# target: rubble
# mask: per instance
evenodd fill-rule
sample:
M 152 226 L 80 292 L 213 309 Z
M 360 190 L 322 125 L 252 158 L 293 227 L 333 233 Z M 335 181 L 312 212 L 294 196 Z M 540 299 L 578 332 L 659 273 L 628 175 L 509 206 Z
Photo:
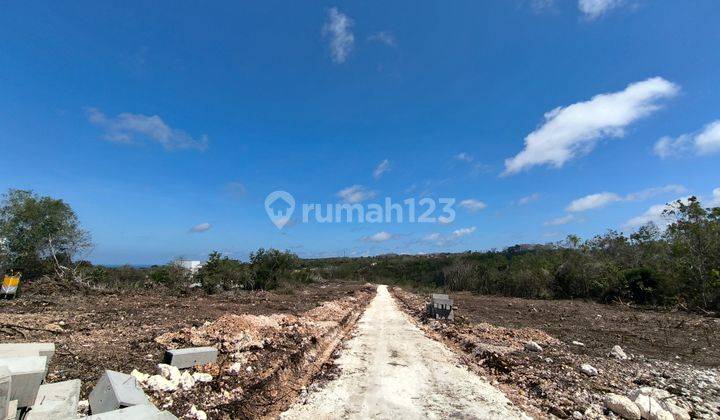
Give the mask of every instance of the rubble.
M 611 411 L 625 419 L 630 420 L 637 420 L 641 419 L 641 414 L 640 410 L 634 402 L 629 398 L 621 395 L 609 393 L 605 396 L 604 405 Z
M 584 374 L 588 376 L 597 376 L 598 372 L 596 368 L 589 364 L 582 364 L 580 367 L 580 371 Z
M 615 345 L 607 356 L 615 358 L 619 360 L 624 360 L 628 359 L 628 357 L 624 351 L 619 345 Z

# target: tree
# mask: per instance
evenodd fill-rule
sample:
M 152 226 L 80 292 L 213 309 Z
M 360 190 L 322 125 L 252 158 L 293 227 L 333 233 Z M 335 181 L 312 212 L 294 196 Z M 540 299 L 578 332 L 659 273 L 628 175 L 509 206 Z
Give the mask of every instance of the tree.
M 295 254 L 288 251 L 283 252 L 276 249 L 268 249 L 260 248 L 255 252 L 250 254 L 250 263 L 253 273 L 254 284 L 252 288 L 265 290 L 277 287 L 281 275 L 287 275 L 289 271 L 299 265 L 299 258 Z
M 77 216 L 70 206 L 62 200 L 44 196 L 39 196 L 31 191 L 10 189 L 3 197 L 0 207 L 0 236 L 4 250 L 0 255 L 4 254 L 6 268 L 21 272 L 30 278 L 49 273 L 49 265 L 59 277 L 64 277 L 73 274 L 72 259 L 80 253 L 90 248 L 91 244 L 89 233 L 81 228 Z

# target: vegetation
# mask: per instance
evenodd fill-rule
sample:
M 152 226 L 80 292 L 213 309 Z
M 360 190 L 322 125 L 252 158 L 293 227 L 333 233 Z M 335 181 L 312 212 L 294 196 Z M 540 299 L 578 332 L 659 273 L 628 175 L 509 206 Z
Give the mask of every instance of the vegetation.
M 5 196 L 0 209 L 0 269 L 22 271 L 26 278 L 47 276 L 80 282 L 90 287 L 143 289 L 161 286 L 178 290 L 199 286 L 208 293 L 242 289 L 247 290 L 292 289 L 292 285 L 326 279 L 333 279 L 409 285 L 417 287 L 472 291 L 478 293 L 534 298 L 582 298 L 605 302 L 628 301 L 643 305 L 671 305 L 708 310 L 720 310 L 720 208 L 704 208 L 696 198 L 674 202 L 664 211 L 669 224 L 663 230 L 651 223 L 628 235 L 612 231 L 584 241 L 574 235 L 556 244 L 517 245 L 500 251 L 423 255 L 388 255 L 360 258 L 299 259 L 294 253 L 262 248 L 250 255 L 249 262 L 244 262 L 213 252 L 200 270 L 194 274 L 174 264 L 146 268 L 94 266 L 87 262 L 73 262 L 73 258 L 90 246 L 89 235 L 80 228 L 76 215 L 68 205 L 61 200 L 38 196 L 28 191 L 10 190 Z

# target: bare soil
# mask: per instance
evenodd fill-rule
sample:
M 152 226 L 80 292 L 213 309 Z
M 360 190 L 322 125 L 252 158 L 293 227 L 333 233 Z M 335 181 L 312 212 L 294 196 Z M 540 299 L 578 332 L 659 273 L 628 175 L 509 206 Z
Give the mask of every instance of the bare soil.
M 338 342 L 328 342 L 342 337 L 342 330 L 354 321 L 353 315 L 359 315 L 375 290 L 361 284 L 329 282 L 298 287 L 285 294 L 269 292 L 239 292 L 215 295 L 207 295 L 199 291 L 189 295 L 175 296 L 166 291 L 128 292 L 121 293 L 63 289 L 40 284 L 28 287 L 18 299 L 0 302 L 0 342 L 48 341 L 56 343 L 56 353 L 49 368 L 47 380 L 53 382 L 71 379 L 82 379 L 82 398 L 86 398 L 105 368 L 130 374 L 133 369 L 154 374 L 166 348 L 193 345 L 190 332 L 204 332 L 215 322 L 215 335 L 206 334 L 204 343 L 220 347 L 219 365 L 206 367 L 215 376 L 220 376 L 223 365 L 230 363 L 229 354 L 244 349 L 230 348 L 231 341 L 243 330 L 258 330 L 256 325 L 240 325 L 233 316 L 248 315 L 264 319 L 279 317 L 273 328 L 262 330 L 261 345 L 245 349 L 243 372 L 248 375 L 235 375 L 231 390 L 242 385 L 245 389 L 242 394 L 207 406 L 208 401 L 218 394 L 228 395 L 228 385 L 220 380 L 200 385 L 191 392 L 178 392 L 169 400 L 163 395 L 151 395 L 155 402 L 182 418 L 191 405 L 197 403 L 199 409 L 207 409 L 210 418 L 244 418 L 266 416 L 284 408 L 290 403 L 278 397 L 278 393 L 293 394 L 288 390 L 279 388 L 274 375 L 285 368 L 299 366 L 303 360 L 303 352 L 316 351 L 321 347 L 331 353 Z M 324 361 L 318 367 L 305 365 L 304 371 L 317 373 L 324 369 Z M 308 326 L 309 318 L 322 325 L 325 329 Z M 193 399 L 192 394 L 209 396 L 204 399 Z M 296 369 L 286 379 L 300 372 Z
M 468 293 L 452 293 L 457 309 L 455 322 L 439 321 L 427 318 L 425 314 L 426 297 L 395 288 L 392 293 L 428 334 L 444 342 L 461 355 L 466 363 L 489 377 L 492 383 L 505 390 L 510 399 L 537 417 L 556 417 L 601 418 L 609 414 L 602 402 L 607 393 L 627 395 L 639 386 L 649 386 L 668 391 L 676 403 L 697 418 L 720 418 L 720 374 L 717 367 L 720 362 L 720 320 L 681 312 L 657 311 L 576 301 L 549 301 L 479 296 Z M 620 345 L 630 357 L 626 360 L 619 360 L 608 355 L 614 345 Z M 598 376 L 588 376 L 579 370 L 581 364 L 589 364 L 598 370 Z M 527 351 L 524 344 L 532 340 L 542 347 L 541 352 Z

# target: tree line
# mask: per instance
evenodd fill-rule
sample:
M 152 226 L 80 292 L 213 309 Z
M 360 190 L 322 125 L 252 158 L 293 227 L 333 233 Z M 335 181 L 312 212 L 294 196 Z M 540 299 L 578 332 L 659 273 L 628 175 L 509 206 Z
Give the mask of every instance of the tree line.
M 398 284 L 427 288 L 441 288 L 452 291 L 465 290 L 483 294 L 549 299 L 584 298 L 603 302 L 622 301 L 645 305 L 675 305 L 689 309 L 720 310 L 720 208 L 705 208 L 696 197 L 669 203 L 663 213 L 668 225 L 661 228 L 650 222 L 628 235 L 613 230 L 586 240 L 572 235 L 557 243 L 518 245 L 503 250 L 425 255 L 386 255 L 358 258 L 301 259 L 291 252 L 260 248 L 245 262 L 213 252 L 199 271 L 193 274 L 173 264 L 145 268 L 96 266 L 76 258 L 91 247 L 90 234 L 80 227 L 77 217 L 68 204 L 61 200 L 39 196 L 29 191 L 9 190 L 0 204 L 0 271 L 21 271 L 26 279 L 45 277 L 82 284 L 89 287 L 122 288 L 150 288 L 161 286 L 177 289 L 199 287 L 209 293 L 237 290 L 268 290 L 295 284 L 326 280 L 340 280 Z

